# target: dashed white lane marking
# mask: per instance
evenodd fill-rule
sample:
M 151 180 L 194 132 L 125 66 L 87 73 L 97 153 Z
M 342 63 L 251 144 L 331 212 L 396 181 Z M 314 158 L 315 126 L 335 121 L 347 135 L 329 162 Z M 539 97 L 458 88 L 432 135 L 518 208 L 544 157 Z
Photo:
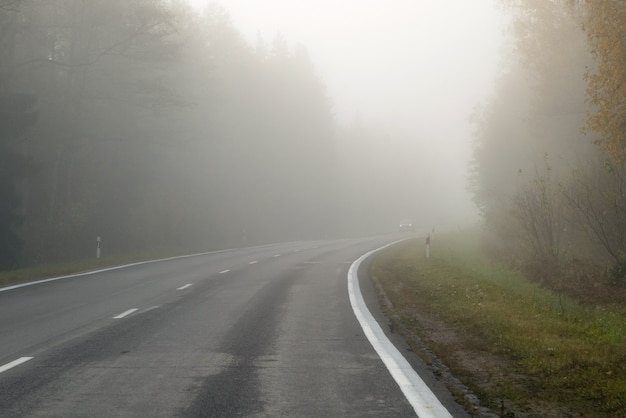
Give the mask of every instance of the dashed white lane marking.
M 113 317 L 113 319 L 121 319 L 139 310 L 140 309 L 134 308 L 132 309 L 130 309 L 118 315 Z
M 279 257 L 282 255 L 280 254 L 276 254 L 272 257 Z
M 227 269 L 220 271 L 219 274 L 224 274 L 230 272 L 230 269 Z
M 23 287 L 71 278 L 86 276 L 90 276 L 105 272 L 121 269 L 166 261 L 174 260 L 220 253 L 236 251 L 238 249 L 226 249 L 222 250 L 187 255 L 171 257 L 134 263 L 117 266 L 81 273 L 73 274 L 57 277 L 30 282 L 4 287 L 0 287 L 0 292 L 7 291 Z M 257 247 L 247 247 L 250 248 L 257 248 Z M 265 246 L 257 246 L 260 248 Z
M 32 357 L 22 357 L 18 359 L 6 364 L 2 366 L 0 366 L 0 373 L 2 373 L 17 366 L 26 362 L 34 358 Z
M 421 418 L 451 418 L 453 417 L 402 355 L 389 340 L 367 307 L 361 293 L 357 275 L 360 264 L 367 258 L 373 254 L 396 243 L 395 242 L 369 252 L 358 259 L 350 266 L 348 274 L 348 285 L 349 297 L 352 308 L 367 338 L 385 365 L 416 413 Z
M 141 313 L 145 313 L 159 308 L 159 306 L 153 306 L 151 307 L 150 307 L 142 311 Z
M 259 262 L 255 260 L 253 261 L 251 261 L 247 264 L 254 265 L 252 264 L 256 264 Z
M 182 286 L 176 289 L 179 290 L 183 290 L 188 288 L 192 286 L 194 284 L 187 284 L 183 286 Z

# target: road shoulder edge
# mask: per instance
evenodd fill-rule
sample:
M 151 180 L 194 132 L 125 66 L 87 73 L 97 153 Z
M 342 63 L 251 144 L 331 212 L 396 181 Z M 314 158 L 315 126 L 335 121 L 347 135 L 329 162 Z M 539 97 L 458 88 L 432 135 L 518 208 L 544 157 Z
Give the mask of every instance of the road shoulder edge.
M 376 253 L 404 240 L 399 240 L 368 252 L 351 264 L 348 273 L 348 289 L 351 306 L 356 317 L 368 340 L 387 368 L 418 416 L 439 418 L 452 417 L 450 413 L 401 352 L 390 340 L 368 307 L 361 291 L 360 278 L 363 274 L 361 267 L 366 265 L 369 258 Z

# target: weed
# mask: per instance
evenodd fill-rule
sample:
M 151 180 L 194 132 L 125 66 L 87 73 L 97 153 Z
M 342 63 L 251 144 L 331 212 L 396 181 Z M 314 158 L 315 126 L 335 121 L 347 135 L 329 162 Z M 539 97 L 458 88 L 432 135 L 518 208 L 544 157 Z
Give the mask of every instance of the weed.
M 611 268 L 609 272 L 609 281 L 611 285 L 616 286 L 624 286 L 626 283 L 626 254 L 621 254 L 617 260 Z
M 518 416 L 560 416 L 564 414 L 607 417 L 626 416 L 626 319 L 623 306 L 588 300 L 583 303 L 568 293 L 548 289 L 518 272 L 493 263 L 482 254 L 475 231 L 437 237 L 433 242 L 431 258 L 416 257 L 421 240 L 393 247 L 375 257 L 370 268 L 380 282 L 395 311 L 406 329 L 422 338 L 453 372 L 460 379 L 478 395 L 483 403 L 500 412 L 500 405 L 506 405 L 506 412 Z M 450 329 L 454 330 L 455 338 L 446 337 Z M 445 330 L 432 324 L 445 323 Z

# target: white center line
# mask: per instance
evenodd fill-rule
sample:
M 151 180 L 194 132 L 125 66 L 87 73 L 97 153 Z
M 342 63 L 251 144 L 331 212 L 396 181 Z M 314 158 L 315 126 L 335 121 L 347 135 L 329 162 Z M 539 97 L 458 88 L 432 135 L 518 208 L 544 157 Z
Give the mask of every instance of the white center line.
M 249 264 L 252 265 L 258 263 L 258 261 L 254 260 L 256 261 L 250 261 Z
M 121 319 L 139 310 L 140 309 L 134 308 L 132 309 L 130 309 L 112 318 L 115 319 Z
M 6 364 L 2 366 L 0 366 L 0 373 L 4 372 L 21 364 L 33 359 L 33 357 L 22 357 L 18 359 Z
M 220 271 L 219 274 L 224 274 L 230 272 L 230 269 L 227 269 Z
M 179 290 L 183 290 L 192 286 L 192 284 L 187 284 L 178 288 L 176 289 Z

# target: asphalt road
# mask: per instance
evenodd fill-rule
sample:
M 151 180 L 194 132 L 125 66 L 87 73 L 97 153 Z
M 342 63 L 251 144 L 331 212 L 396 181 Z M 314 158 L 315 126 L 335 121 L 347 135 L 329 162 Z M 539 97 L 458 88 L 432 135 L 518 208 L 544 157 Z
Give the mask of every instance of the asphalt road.
M 354 313 L 348 296 L 347 275 L 351 264 L 363 254 L 394 240 L 397 236 L 366 239 L 288 243 L 226 251 L 150 263 L 0 291 L 0 417 L 208 417 L 231 416 L 338 417 L 382 417 L 415 416 L 415 410 L 367 338 Z M 373 315 L 386 327 L 369 280 L 360 273 L 361 290 Z M 430 376 L 424 377 L 453 416 L 465 416 L 464 412 Z M 420 366 L 414 357 L 410 361 L 419 370 Z M 401 352 L 410 355 L 396 339 Z

